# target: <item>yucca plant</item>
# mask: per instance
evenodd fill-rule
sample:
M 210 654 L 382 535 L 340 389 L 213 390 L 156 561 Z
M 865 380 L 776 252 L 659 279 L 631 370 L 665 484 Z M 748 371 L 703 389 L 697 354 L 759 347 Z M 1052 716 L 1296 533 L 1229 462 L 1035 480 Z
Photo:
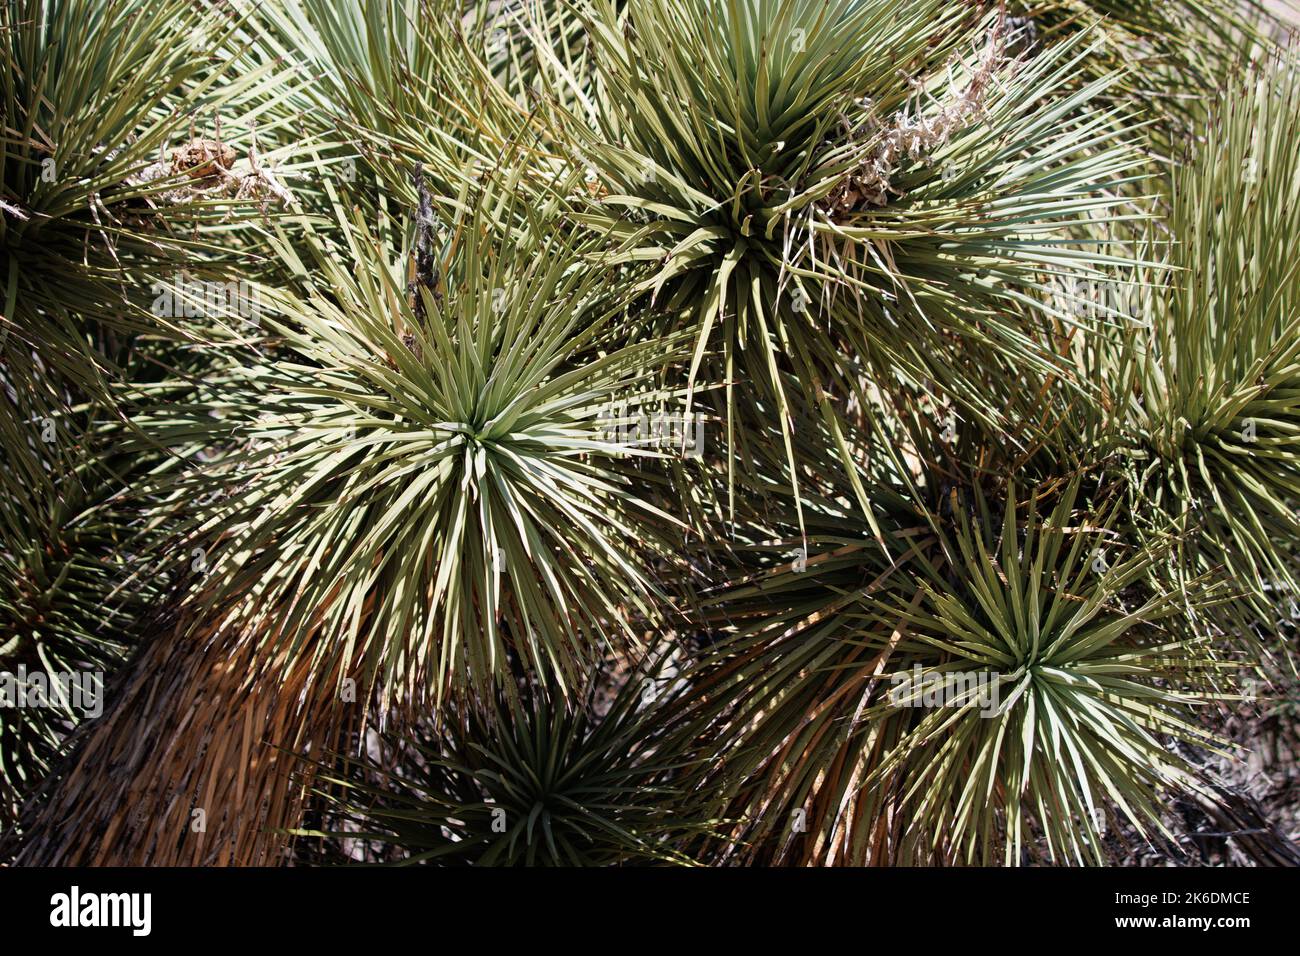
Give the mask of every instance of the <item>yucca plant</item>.
M 1011 15 L 1023 17 L 1030 30 L 1028 42 L 1050 44 L 1082 31 L 1095 33 L 1105 43 L 1095 58 L 1082 66 L 1078 80 L 1083 83 L 1108 71 L 1121 70 L 1125 75 L 1111 95 L 1143 109 L 1150 120 L 1145 132 L 1153 148 L 1169 158 L 1176 154 L 1181 143 L 1212 114 L 1217 92 L 1268 52 L 1271 38 L 1283 34 L 1288 24 L 1278 13 L 1284 5 L 1247 0 L 1072 0 L 1037 2 L 1014 0 L 1007 5 Z M 1129 68 L 1139 57 L 1144 67 L 1140 71 Z
M 374 208 L 394 204 L 410 212 L 422 200 L 412 170 L 419 163 L 431 207 L 449 219 L 456 214 L 450 208 L 464 183 L 503 164 L 503 154 L 511 147 L 536 150 L 537 132 L 530 117 L 530 105 L 494 76 L 489 62 L 502 46 L 497 24 L 507 18 L 507 11 L 482 7 L 453 0 L 369 0 L 343 5 L 317 0 L 290 0 L 258 10 L 259 46 L 296 65 L 297 73 L 315 79 L 304 91 L 303 107 L 312 129 L 320 133 L 324 150 L 337 145 L 348 159 L 358 156 L 360 164 L 347 165 L 345 185 L 352 198 Z M 513 164 L 514 174 L 546 191 L 548 178 L 530 163 Z
M 1294 148 L 1300 115 L 1300 83 L 1291 60 L 1271 65 L 1228 91 L 1220 114 L 1173 180 L 1170 261 L 1178 270 L 1142 314 L 1141 397 L 1131 413 L 1142 444 L 1134 464 L 1134 498 L 1155 506 L 1158 521 L 1177 520 L 1188 534 L 1185 574 L 1221 567 L 1241 591 L 1253 596 L 1257 612 L 1270 624 L 1287 595 L 1296 593 L 1297 497 L 1300 493 L 1297 404 L 1300 399 L 1300 279 L 1294 267 L 1300 230 L 1300 161 Z
M 606 350 L 609 329 L 624 313 L 619 266 L 599 267 L 597 245 L 534 221 L 525 243 L 493 245 L 485 219 L 517 208 L 505 187 L 496 184 L 474 199 L 474 212 L 451 224 L 429 283 L 406 284 L 406 258 L 355 222 L 345 225 L 352 260 L 341 262 L 327 249 L 302 274 L 306 296 L 284 303 L 285 316 L 265 319 L 284 350 L 276 368 L 240 368 L 227 387 L 185 410 L 171 404 L 142 427 L 198 451 L 226 439 L 240 446 L 217 465 L 228 492 L 193 520 L 194 542 L 212 541 L 208 579 L 216 600 L 254 594 L 235 614 L 329 671 L 356 646 L 364 649 L 360 683 L 414 700 L 472 686 L 484 691 L 518 662 L 563 680 L 611 649 L 636 641 L 630 622 L 655 620 L 662 597 L 649 562 L 665 555 L 672 519 L 631 490 L 623 459 L 657 452 L 620 443 L 608 433 L 620 399 L 655 400 L 653 369 L 675 358 L 667 342 L 642 342 Z M 201 490 L 213 479 L 197 471 L 191 477 Z
M 347 761 L 350 776 L 323 779 L 327 813 L 343 828 L 326 834 L 385 847 L 399 864 L 597 866 L 692 862 L 680 847 L 713 828 L 697 784 L 701 757 L 681 748 L 670 705 L 686 686 L 653 666 L 634 670 L 599 714 L 594 696 L 598 683 L 589 679 L 577 695 L 534 686 L 521 696 L 495 696 L 481 706 L 413 732 L 410 739 L 386 742 L 398 752 L 386 760 Z
M 728 436 L 736 440 L 734 383 L 742 378 L 778 408 L 788 452 L 792 418 L 780 369 L 792 369 L 807 399 L 834 422 L 836 404 L 852 396 L 855 377 L 844 356 L 870 368 L 877 386 L 889 388 L 897 376 L 925 382 L 992 423 L 1000 417 L 952 354 L 963 350 L 1004 355 L 1028 366 L 1051 367 L 1052 348 L 1041 336 L 1051 312 L 1035 294 L 1046 271 L 1088 275 L 1106 260 L 1104 244 L 1071 232 L 1118 203 L 1114 193 L 1135 165 L 1112 110 L 1086 108 L 1111 82 L 1106 78 L 1073 93 L 1063 89 L 1088 51 L 1076 41 L 1023 64 L 1010 51 L 1016 32 L 1002 10 L 977 11 L 945 3 L 710 3 L 702 2 L 632 2 L 625 30 L 611 4 L 593 4 L 587 13 L 599 76 L 592 99 L 570 124 L 575 150 L 591 167 L 598 196 L 591 215 L 621 238 L 626 259 L 658 264 L 641 286 L 667 313 L 663 327 L 688 329 L 696 342 L 689 379 L 693 385 L 708 357 L 711 377 L 726 381 Z M 552 86 L 573 88 L 577 79 L 557 65 Z
M 1187 608 L 1168 594 L 1146 595 L 1131 588 L 1158 554 L 1114 552 L 1113 515 L 1094 521 L 1072 514 L 1076 489 L 1070 488 L 1046 517 L 1031 496 L 1022 527 L 1014 497 L 1009 498 L 1001 529 L 983 501 L 977 501 L 978 532 L 962 520 L 956 542 L 944 542 L 962 583 L 954 588 L 949 574 L 922 583 L 918 609 L 896 608 L 907 634 L 891 657 L 891 667 L 911 662 L 911 675 L 894 673 L 886 710 L 926 703 L 926 682 L 951 685 L 949 674 L 996 671 L 983 688 L 959 688 L 948 703 L 957 714 L 932 709 L 913 723 L 874 772 L 888 782 L 910 824 L 902 839 L 904 856 L 941 847 L 956 859 L 1014 861 L 1022 851 L 1032 818 L 1051 858 L 1103 861 L 1102 831 L 1122 814 L 1141 832 L 1159 827 L 1162 792 L 1193 786 L 1193 769 L 1169 741 L 1206 742 L 1194 719 L 1197 702 L 1205 702 L 1206 679 L 1217 666 L 1209 646 L 1168 625 Z
M 157 576 L 137 576 L 133 558 L 154 543 L 161 522 L 140 482 L 159 461 L 156 451 L 124 455 L 134 386 L 195 371 L 183 342 L 200 342 L 231 319 L 156 308 L 159 290 L 178 281 L 233 281 L 248 277 L 258 254 L 246 228 L 267 196 L 267 179 L 249 163 L 251 102 L 269 102 L 275 64 L 249 69 L 234 38 L 240 17 L 170 0 L 15 0 L 0 5 L 1 115 L 0 263 L 4 292 L 0 328 L 0 440 L 3 444 L 3 554 L 7 583 L 0 620 L 0 669 L 8 676 L 23 668 L 46 682 L 80 672 L 102 684 L 140 635 L 143 619 L 153 615 L 164 584 Z M 42 779 L 81 711 L 63 700 L 49 706 L 7 708 L 0 717 L 3 746 L 3 833 L 9 835 L 18 797 Z
M 1297 397 L 1300 67 L 1275 15 L 1248 1 L 1013 0 L 291 0 L 197 6 L 175 0 L 13 0 L 3 6 L 3 120 L 0 556 L 0 670 L 107 671 L 104 714 L 0 709 L 1 855 L 20 864 L 827 865 L 1106 864 L 1136 845 L 1185 863 L 1188 819 L 1202 813 L 1255 862 L 1299 860 L 1282 808 L 1244 803 L 1224 775 L 1249 744 L 1228 720 L 1244 690 L 1295 671 L 1294 628 L 1278 625 L 1296 589 Z M 241 298 L 208 303 L 201 283 L 233 283 Z
M 232 248 L 204 227 L 231 220 L 231 200 L 262 198 L 242 156 L 248 146 L 246 103 L 275 78 L 272 64 L 235 76 L 239 50 L 230 43 L 238 21 L 177 0 L 114 3 L 103 0 L 12 0 L 1 7 L 0 39 L 3 43 L 4 176 L 0 228 L 3 232 L 5 282 L 3 344 L 8 387 L 7 444 L 20 447 L 19 426 L 65 409 L 81 395 L 103 399 L 114 365 L 110 337 L 176 325 L 152 311 L 153 285 L 183 270 L 207 278 L 230 275 L 229 262 L 248 258 L 250 248 Z
M 705 600 L 706 617 L 735 633 L 701 655 L 694 678 L 711 693 L 683 705 L 699 720 L 725 723 L 727 752 L 716 755 L 714 784 L 731 819 L 742 821 L 734 839 L 716 844 L 716 858 L 790 862 L 1017 862 L 1030 827 L 1053 859 L 1100 862 L 1107 819 L 1159 832 L 1162 793 L 1197 787 L 1193 766 L 1168 751 L 1170 738 L 1210 745 L 1196 713 L 1213 702 L 1221 675 L 1233 665 L 1185 622 L 1190 608 L 1206 611 L 1224 598 L 1227 585 L 1201 581 L 1176 594 L 1152 592 L 1143 585 L 1151 565 L 1165 559 L 1169 543 L 1136 548 L 1115 532 L 1116 509 L 1095 516 L 1077 512 L 1084 482 L 1077 478 L 1062 488 L 998 489 L 1008 502 L 999 514 L 979 486 L 951 493 L 945 507 L 932 513 L 895 492 L 883 551 L 863 519 L 847 506 L 846 487 L 809 509 L 807 551 L 787 523 L 784 546 L 755 542 L 747 573 Z

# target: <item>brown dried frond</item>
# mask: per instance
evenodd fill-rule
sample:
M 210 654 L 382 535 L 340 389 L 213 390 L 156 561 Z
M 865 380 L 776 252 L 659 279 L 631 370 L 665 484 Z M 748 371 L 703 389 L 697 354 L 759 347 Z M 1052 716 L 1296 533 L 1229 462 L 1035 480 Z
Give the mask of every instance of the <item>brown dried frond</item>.
M 288 666 L 284 651 L 267 660 L 265 641 L 257 635 L 237 632 L 218 620 L 197 626 L 183 618 L 158 636 L 134 663 L 104 717 L 84 727 L 63 767 L 29 803 L 16 863 L 35 865 L 115 865 L 144 866 L 275 865 L 284 862 L 291 837 L 284 831 L 299 826 L 315 772 L 314 760 L 321 760 L 363 724 L 365 697 L 350 703 L 314 675 L 309 656 Z
M 172 174 L 185 173 L 189 178 L 210 183 L 220 181 L 222 171 L 229 171 L 238 157 L 234 148 L 215 139 L 195 138 L 171 152 L 170 162 Z
M 239 200 L 251 199 L 260 202 L 263 214 L 272 198 L 287 207 L 294 205 L 294 197 L 281 181 L 278 167 L 265 161 L 259 154 L 255 127 L 250 127 L 253 137 L 243 168 L 235 169 L 240 157 L 236 149 L 221 140 L 221 124 L 218 118 L 215 138 L 196 136 L 192 128 L 189 142 L 170 150 L 162 149 L 159 160 L 127 178 L 127 185 L 140 186 L 185 177 L 188 181 L 151 198 L 174 204 L 186 203 L 207 196 L 227 196 Z

